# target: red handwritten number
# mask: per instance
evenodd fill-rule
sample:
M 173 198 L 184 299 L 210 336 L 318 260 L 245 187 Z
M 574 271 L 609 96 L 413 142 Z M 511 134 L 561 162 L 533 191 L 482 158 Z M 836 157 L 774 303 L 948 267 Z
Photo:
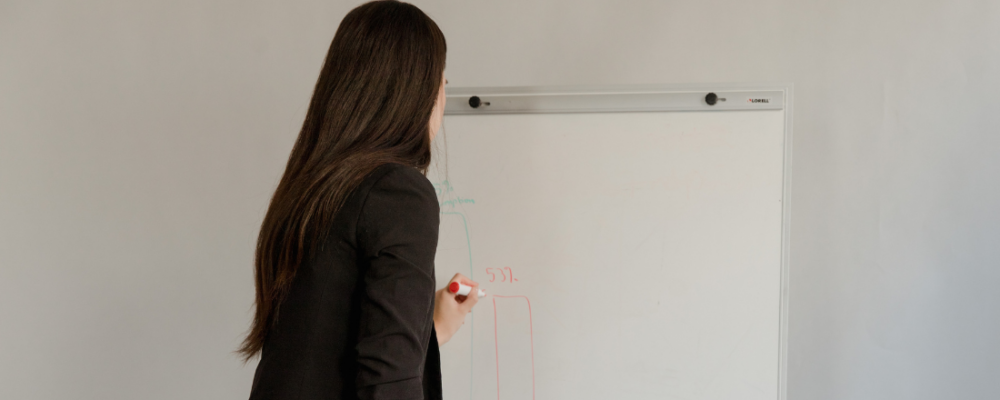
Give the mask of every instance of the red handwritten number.
M 498 271 L 501 275 L 501 282 L 509 282 L 511 283 L 519 281 L 519 280 L 513 277 L 513 272 L 511 267 L 504 267 L 500 268 L 486 268 L 486 272 L 490 277 L 489 282 L 494 282 L 496 277 L 495 272 Z

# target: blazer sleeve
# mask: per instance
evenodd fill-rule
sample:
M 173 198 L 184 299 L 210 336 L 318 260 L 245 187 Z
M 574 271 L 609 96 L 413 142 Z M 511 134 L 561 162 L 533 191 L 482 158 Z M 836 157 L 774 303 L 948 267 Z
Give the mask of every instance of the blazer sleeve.
M 415 169 L 399 165 L 391 167 L 370 189 L 358 218 L 358 240 L 360 255 L 366 259 L 367 269 L 363 272 L 364 288 L 362 296 L 357 352 L 358 372 L 356 384 L 359 399 L 421 399 L 423 395 L 423 371 L 433 327 L 433 300 L 435 288 L 434 259 L 438 239 L 439 207 L 433 186 Z

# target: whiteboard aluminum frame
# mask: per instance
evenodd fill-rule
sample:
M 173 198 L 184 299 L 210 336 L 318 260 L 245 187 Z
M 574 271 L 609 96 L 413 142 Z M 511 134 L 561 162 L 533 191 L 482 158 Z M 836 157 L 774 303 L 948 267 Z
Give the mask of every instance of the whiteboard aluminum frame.
M 789 285 L 791 212 L 792 158 L 792 111 L 793 85 L 789 83 L 778 84 L 704 84 L 670 85 L 581 86 L 495 87 L 450 87 L 446 89 L 445 115 L 539 114 L 552 113 L 658 112 L 721 112 L 739 110 L 784 110 L 781 257 L 779 312 L 778 400 L 787 400 Z M 705 97 L 709 92 L 727 100 L 708 105 Z M 468 103 L 471 96 L 478 96 L 482 102 L 490 104 L 474 108 Z
M 509 114 L 616 112 L 710 111 L 739 110 L 784 110 L 787 102 L 785 94 L 791 90 L 790 85 L 780 86 L 769 86 L 733 85 L 712 87 L 703 85 L 695 86 L 586 86 L 564 87 L 474 87 L 448 88 L 446 94 L 447 102 L 444 115 Z M 707 93 L 715 93 L 720 100 L 714 105 L 710 105 L 704 100 Z M 474 96 L 479 97 L 483 103 L 479 108 L 470 107 L 469 99 Z

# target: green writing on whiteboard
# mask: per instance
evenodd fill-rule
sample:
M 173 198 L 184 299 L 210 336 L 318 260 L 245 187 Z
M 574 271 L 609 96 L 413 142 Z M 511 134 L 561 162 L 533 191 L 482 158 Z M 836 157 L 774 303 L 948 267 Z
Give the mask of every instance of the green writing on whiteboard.
M 439 200 L 439 206 L 443 209 L 453 209 L 457 206 L 465 204 L 475 204 L 475 200 L 470 198 L 463 198 L 454 193 L 454 189 L 449 182 L 446 180 L 439 183 L 433 183 Z

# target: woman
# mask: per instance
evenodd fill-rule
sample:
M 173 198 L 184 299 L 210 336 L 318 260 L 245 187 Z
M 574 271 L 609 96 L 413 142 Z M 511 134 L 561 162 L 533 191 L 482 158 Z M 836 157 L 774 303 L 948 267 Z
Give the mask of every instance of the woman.
M 260 354 L 250 399 L 441 399 L 441 381 L 438 348 L 459 329 L 478 297 L 456 296 L 442 289 L 435 294 L 434 258 L 438 236 L 439 208 L 434 189 L 424 175 L 431 159 L 430 143 L 441 124 L 444 105 L 445 38 L 434 22 L 414 6 L 395 1 L 374 1 L 355 8 L 343 19 L 331 44 L 300 133 L 262 224 L 256 251 L 256 312 L 251 329 L 239 352 L 248 359 Z M 477 284 L 458 274 L 453 279 L 477 288 Z

